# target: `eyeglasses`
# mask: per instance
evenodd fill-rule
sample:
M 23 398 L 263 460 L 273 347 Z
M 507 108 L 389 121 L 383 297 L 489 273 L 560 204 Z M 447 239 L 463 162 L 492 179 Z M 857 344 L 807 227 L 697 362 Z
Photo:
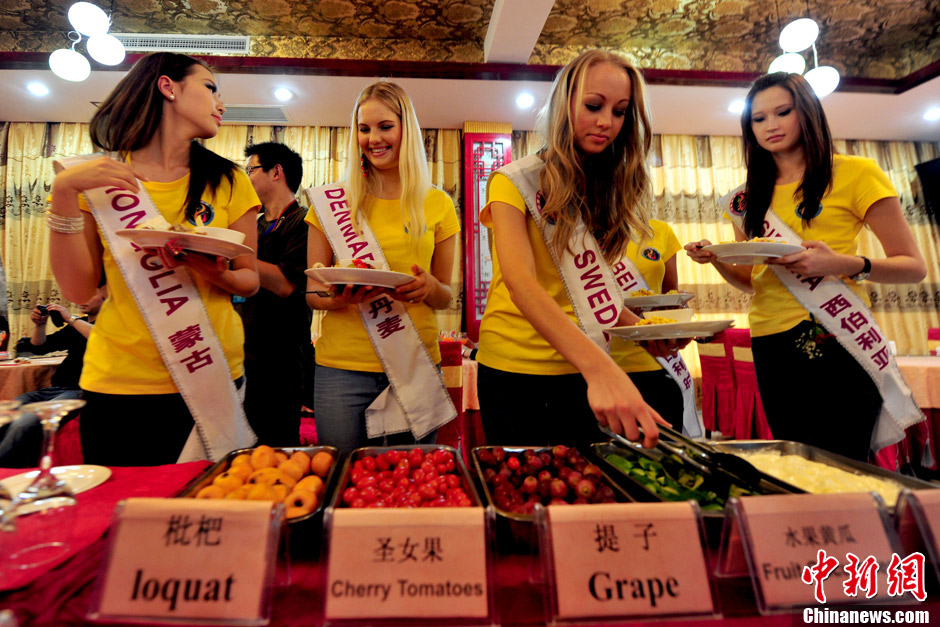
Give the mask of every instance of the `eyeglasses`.
M 261 165 L 254 165 L 252 166 L 246 166 L 245 169 L 246 173 L 250 175 L 251 174 L 253 170 L 264 167 Z

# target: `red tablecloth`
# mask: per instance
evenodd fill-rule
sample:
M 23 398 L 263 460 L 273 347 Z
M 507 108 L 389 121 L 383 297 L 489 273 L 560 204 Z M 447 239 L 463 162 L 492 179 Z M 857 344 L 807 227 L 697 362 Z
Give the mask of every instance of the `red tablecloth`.
M 41 575 L 29 585 L 18 590 L 0 594 L 0 607 L 13 610 L 21 625 L 84 625 L 93 584 L 106 547 L 106 542 L 101 536 L 109 523 L 114 505 L 121 499 L 131 496 L 166 496 L 176 493 L 205 467 L 206 463 L 197 463 L 151 468 L 115 468 L 111 480 L 79 496 L 82 529 L 89 542 L 68 561 Z M 321 568 L 317 555 L 303 554 L 290 558 L 282 551 L 272 609 L 271 626 L 309 626 L 317 622 L 322 604 Z M 539 563 L 535 558 L 521 553 L 503 552 L 496 557 L 496 601 L 499 623 L 506 625 L 544 624 L 542 587 Z M 719 580 L 719 594 L 723 618 L 698 624 L 718 624 L 739 627 L 789 627 L 802 622 L 800 617 L 792 615 L 758 616 L 749 579 Z M 689 620 L 669 620 L 660 622 L 632 622 L 628 624 L 655 627 L 677 627 L 690 624 Z M 940 616 L 940 601 L 929 599 L 924 605 L 908 606 L 904 609 L 929 609 L 932 615 Z M 0 479 L 16 472 L 0 470 Z M 611 621 L 609 625 L 624 624 Z

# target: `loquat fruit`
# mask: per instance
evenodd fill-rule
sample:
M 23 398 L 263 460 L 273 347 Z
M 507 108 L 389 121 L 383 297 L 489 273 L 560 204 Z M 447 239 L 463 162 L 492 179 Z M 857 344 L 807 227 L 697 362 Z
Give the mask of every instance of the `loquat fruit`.
M 320 497 L 325 488 L 325 485 L 322 479 L 316 475 L 308 475 L 300 480 L 294 487 L 294 491 L 303 490 L 309 491 Z
M 288 459 L 278 465 L 278 470 L 290 476 L 296 480 L 300 480 L 304 476 L 305 472 L 303 468 L 298 463 L 292 459 Z
M 226 492 L 223 488 L 217 485 L 211 484 L 201 488 L 194 498 L 201 499 L 216 499 L 225 497 Z
M 320 451 L 315 454 L 311 460 L 311 471 L 316 475 L 322 478 L 326 477 L 333 463 L 333 458 L 331 454 L 325 451 Z
M 251 465 L 256 471 L 264 468 L 274 467 L 277 465 L 275 452 L 274 449 L 267 445 L 260 445 L 254 449 L 250 455 L 250 461 Z
M 297 463 L 303 470 L 304 474 L 310 472 L 310 462 L 311 460 L 310 455 L 303 451 L 295 451 L 290 457 L 289 459 Z

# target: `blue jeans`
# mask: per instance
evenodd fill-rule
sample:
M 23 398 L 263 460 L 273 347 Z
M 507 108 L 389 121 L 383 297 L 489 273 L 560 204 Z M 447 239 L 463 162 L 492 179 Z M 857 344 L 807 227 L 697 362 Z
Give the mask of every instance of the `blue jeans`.
M 0 467 L 20 468 L 37 466 L 41 455 L 43 431 L 39 417 L 31 413 L 25 413 L 6 427 L 0 427 Z M 16 397 L 23 404 L 63 399 L 77 399 L 82 397 L 82 390 L 75 388 L 53 386 L 35 390 Z M 61 422 L 60 426 L 78 415 L 78 411 L 69 413 Z
M 376 373 L 346 370 L 317 365 L 314 381 L 314 407 L 315 423 L 319 444 L 336 446 L 343 455 L 363 446 L 386 446 L 416 444 L 433 444 L 436 439 L 436 430 L 417 442 L 412 433 L 406 432 L 370 439 L 366 435 L 365 410 L 388 385 L 388 377 L 383 373 Z

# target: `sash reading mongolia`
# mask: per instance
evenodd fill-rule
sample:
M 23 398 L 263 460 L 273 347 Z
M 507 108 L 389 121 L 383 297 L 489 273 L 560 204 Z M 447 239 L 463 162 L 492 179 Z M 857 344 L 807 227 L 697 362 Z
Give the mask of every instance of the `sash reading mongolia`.
M 808 277 L 773 264 L 771 269 L 780 281 L 807 311 L 813 314 L 873 379 L 881 395 L 883 402 L 872 436 L 871 448 L 876 451 L 904 439 L 906 428 L 925 419 L 889 350 L 884 334 L 877 324 L 871 312 L 859 296 L 841 280 L 833 276 Z M 743 184 L 719 200 L 719 206 L 726 210 L 735 226 L 743 232 L 743 216 L 746 210 Z M 800 237 L 771 210 L 767 210 L 762 236 L 783 239 L 790 242 L 801 241 Z
M 170 270 L 163 266 L 157 255 L 115 235 L 117 229 L 132 228 L 161 214 L 140 182 L 138 193 L 119 188 L 96 188 L 83 193 L 153 339 L 168 372 L 194 418 L 195 424 L 177 463 L 207 459 L 217 461 L 230 451 L 253 445 L 256 439 L 245 418 L 225 355 L 213 328 L 204 304 L 191 276 L 183 265 Z M 89 160 L 100 158 L 102 154 L 91 154 L 53 161 L 56 172 Z M 110 158 L 121 159 L 113 152 Z
M 390 384 L 366 410 L 366 425 L 368 438 L 410 431 L 418 440 L 455 418 L 457 413 L 444 384 L 443 376 L 433 362 L 405 305 L 384 293 L 359 304 L 359 313 Z M 361 234 L 357 234 L 351 220 L 345 189 L 336 183 L 305 190 L 309 200 L 317 215 L 336 257 L 367 260 L 380 269 L 389 269 L 384 253 L 364 216 L 360 215 Z
M 605 330 L 615 326 L 623 309 L 624 290 L 647 289 L 647 283 L 631 259 L 625 256 L 612 266 L 608 264 L 594 236 L 588 232 L 583 220 L 579 219 L 560 258 L 551 242 L 554 225 L 542 219 L 537 196 L 539 189 L 539 174 L 544 164 L 537 155 L 531 155 L 502 167 L 498 172 L 510 179 L 525 200 L 527 209 L 537 224 L 558 271 L 581 328 L 587 336 L 604 351 L 609 353 L 609 337 Z M 683 397 L 683 431 L 692 438 L 704 436 L 704 428 L 696 412 L 691 375 L 680 354 L 667 358 L 657 358 L 657 361 L 678 385 Z

